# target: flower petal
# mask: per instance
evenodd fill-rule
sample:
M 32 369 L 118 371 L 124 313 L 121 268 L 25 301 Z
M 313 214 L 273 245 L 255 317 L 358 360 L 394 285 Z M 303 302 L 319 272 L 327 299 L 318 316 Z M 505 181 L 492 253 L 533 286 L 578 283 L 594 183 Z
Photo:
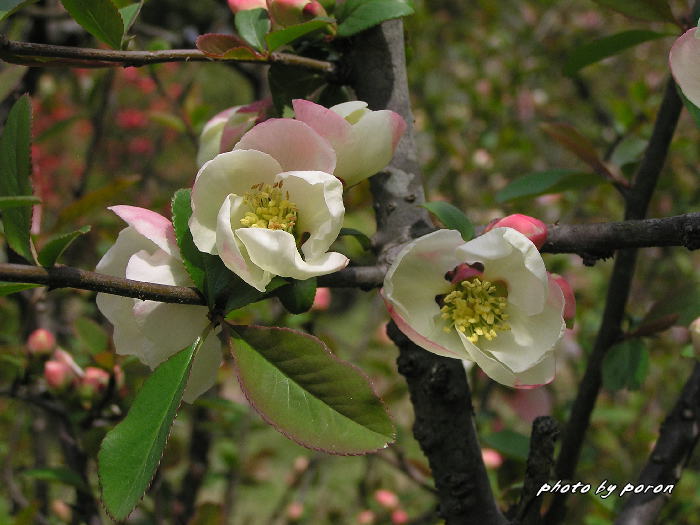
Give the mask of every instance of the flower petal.
M 327 252 L 312 260 L 304 261 L 299 253 L 294 236 L 287 232 L 280 230 L 272 230 L 260 228 L 239 228 L 234 232 L 244 245 L 253 263 L 263 269 L 276 275 L 302 280 L 317 276 L 332 273 L 345 267 L 349 261 L 344 255 L 334 252 Z
M 247 283 L 260 291 L 265 291 L 266 286 L 272 280 L 272 274 L 253 264 L 245 249 L 235 235 L 233 225 L 240 227 L 240 219 L 244 216 L 243 203 L 243 197 L 229 195 L 222 205 L 217 219 L 216 246 L 219 256 L 227 267 Z
M 333 173 L 336 165 L 336 155 L 331 145 L 308 125 L 300 121 L 292 119 L 270 119 L 255 126 L 243 136 L 235 147 L 236 150 L 252 149 L 267 153 L 277 160 L 281 166 L 283 171 L 295 171 L 312 170 Z
M 366 113 L 360 110 L 365 110 L 369 106 L 366 102 L 357 100 L 359 101 L 350 101 L 335 105 L 330 108 L 333 111 L 345 119 L 354 113 L 360 112 L 357 116 Z
M 335 144 L 348 139 L 352 130 L 352 126 L 345 118 L 335 111 L 328 109 L 321 105 L 302 99 L 294 99 L 293 104 L 296 119 L 307 124 L 323 137 L 331 143 L 335 149 Z
M 342 184 L 337 178 L 327 173 L 316 171 L 300 171 L 296 172 L 285 172 L 278 175 L 278 180 L 283 181 L 283 189 L 289 192 L 289 200 L 296 203 L 298 207 L 298 221 L 296 227 L 300 235 L 304 232 L 310 235 L 301 247 L 306 260 L 314 260 L 323 255 L 337 238 L 343 223 L 344 212 Z
M 696 106 L 700 106 L 700 41 L 696 37 L 697 28 L 693 27 L 676 40 L 672 47 L 669 57 L 670 68 L 673 75 L 684 95 Z
M 107 251 L 98 263 L 96 267 L 96 271 L 103 274 L 118 277 L 124 277 L 129 260 L 134 253 L 141 250 L 153 251 L 159 248 L 156 245 L 136 231 L 133 227 L 130 226 L 121 230 L 114 245 Z
M 217 336 L 212 332 L 210 332 L 200 348 L 194 360 L 186 388 L 183 396 L 183 400 L 189 403 L 193 403 L 199 396 L 208 390 L 216 383 L 217 373 L 222 361 L 221 344 Z
M 151 241 L 168 254 L 180 259 L 180 254 L 172 224 L 169 220 L 157 213 L 143 208 L 125 205 L 118 205 L 109 208 L 130 226 L 139 233 Z
M 134 280 L 174 286 L 193 286 L 193 283 L 182 263 L 161 250 L 156 250 L 152 255 L 144 250 L 137 252 L 130 258 L 125 271 L 125 278 Z
M 206 123 L 199 137 L 199 146 L 196 160 L 198 167 L 204 166 L 203 164 L 212 159 L 221 152 L 220 146 L 222 142 L 222 135 L 228 121 L 238 111 L 241 106 L 234 106 L 221 112 L 216 115 Z
M 238 150 L 220 154 L 203 166 L 198 173 L 193 187 L 191 200 L 193 213 L 189 223 L 194 242 L 198 249 L 207 253 L 216 254 L 216 233 L 218 212 L 227 196 L 231 194 L 242 196 L 251 189 L 252 185 L 260 183 L 272 183 L 276 174 L 282 171 L 278 162 L 266 153 L 250 150 Z

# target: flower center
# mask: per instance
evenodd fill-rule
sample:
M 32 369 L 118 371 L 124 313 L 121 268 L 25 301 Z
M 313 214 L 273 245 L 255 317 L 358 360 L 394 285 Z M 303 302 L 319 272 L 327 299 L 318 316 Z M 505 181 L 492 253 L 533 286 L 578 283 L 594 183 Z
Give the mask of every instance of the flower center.
M 282 230 L 294 235 L 297 221 L 297 207 L 295 203 L 289 201 L 289 193 L 282 190 L 282 180 L 272 185 L 262 183 L 252 186 L 251 191 L 245 194 L 244 201 L 251 211 L 247 212 L 240 222 L 243 227 L 264 228 L 274 230 Z
M 482 337 L 489 341 L 495 338 L 498 330 L 509 330 L 510 327 L 507 322 L 508 316 L 505 312 L 507 304 L 507 290 L 502 283 L 494 283 L 475 277 L 457 283 L 454 290 L 444 297 L 441 317 L 447 321 L 449 325 L 444 328 L 448 333 L 452 327 L 465 334 L 470 342 L 475 343 Z

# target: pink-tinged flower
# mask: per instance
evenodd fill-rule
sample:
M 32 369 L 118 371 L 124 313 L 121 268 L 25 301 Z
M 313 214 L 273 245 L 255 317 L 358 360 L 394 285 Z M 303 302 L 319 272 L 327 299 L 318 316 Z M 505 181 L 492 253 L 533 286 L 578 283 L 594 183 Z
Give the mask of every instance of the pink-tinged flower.
M 316 1 L 308 0 L 267 0 L 267 7 L 271 18 L 276 25 L 283 27 L 302 23 L 310 20 L 318 16 L 328 16 L 322 5 Z
M 500 453 L 493 449 L 489 448 L 483 448 L 482 451 L 482 459 L 484 463 L 487 468 L 496 469 L 500 467 L 503 462 L 503 458 Z
M 331 300 L 331 290 L 325 287 L 321 287 L 316 289 L 314 300 L 310 310 L 322 311 L 326 311 L 330 306 Z
M 485 228 L 484 233 L 499 227 L 505 227 L 515 229 L 524 235 L 534 243 L 538 250 L 542 247 L 546 240 L 547 234 L 547 228 L 545 223 L 538 219 L 522 214 L 514 214 L 503 218 L 493 221 Z
M 190 345 L 197 338 L 208 323 L 208 309 L 202 306 L 171 304 L 99 293 L 97 297 L 97 306 L 114 327 L 113 335 L 115 348 L 118 354 L 136 356 L 149 367 L 154 368 L 177 352 Z M 120 233 L 114 245 L 110 248 L 97 265 L 97 271 L 104 274 L 152 283 L 182 286 L 194 286 L 182 262 L 172 225 L 168 220 L 156 213 L 145 209 L 129 206 L 115 206 L 110 209 L 128 224 Z M 221 360 L 220 345 L 215 335 L 210 333 L 196 356 L 184 396 L 186 402 L 191 402 L 213 385 Z
M 56 339 L 52 332 L 42 328 L 40 328 L 33 331 L 29 336 L 27 340 L 27 349 L 31 354 L 40 355 L 48 355 L 56 348 Z
M 402 509 L 397 509 L 392 512 L 391 517 L 392 524 L 396 525 L 400 525 L 408 523 L 409 517 L 407 513 Z
M 401 137 L 406 129 L 406 124 L 401 116 L 391 110 L 370 111 L 367 107 L 367 103 L 360 101 L 347 102 L 333 106 L 329 109 L 309 101 L 297 99 L 293 103 L 296 119 L 307 124 L 328 141 L 334 148 L 337 159 L 334 175 L 342 180 L 346 186 L 352 186 L 385 168 L 391 160 Z
M 61 391 L 66 389 L 73 384 L 77 377 L 71 367 L 61 361 L 53 360 L 49 360 L 44 363 L 44 378 L 49 388 L 56 391 Z
M 250 10 L 254 9 L 259 8 L 267 9 L 267 4 L 266 0 L 228 0 L 228 4 L 233 13 L 237 13 L 241 11 Z
M 385 508 L 390 509 L 395 509 L 399 504 L 399 499 L 397 495 L 393 492 L 389 490 L 385 489 L 380 489 L 374 492 L 374 497 L 378 504 Z
M 329 145 L 305 124 L 289 119 L 275 119 L 261 123 L 244 136 L 234 151 L 221 154 L 205 164 L 198 173 L 192 192 L 192 214 L 190 226 L 194 242 L 201 251 L 219 256 L 227 267 L 250 285 L 263 292 L 274 275 L 302 280 L 334 272 L 346 266 L 349 260 L 343 254 L 327 251 L 340 232 L 344 215 L 341 182 L 331 174 L 335 159 Z M 275 126 L 286 128 L 290 134 L 283 143 L 271 144 L 266 153 L 262 141 L 265 129 Z M 289 171 L 303 169 L 310 171 Z
M 356 520 L 359 525 L 370 525 L 374 524 L 376 520 L 376 516 L 374 512 L 370 510 L 365 510 L 360 512 L 357 516 Z
M 700 106 L 700 41 L 697 34 L 698 28 L 694 27 L 686 32 L 675 41 L 670 52 L 669 61 L 671 71 L 676 82 L 686 97 L 696 106 Z
M 243 106 L 235 106 L 217 114 L 205 124 L 200 136 L 197 157 L 197 163 L 199 167 L 220 153 L 230 151 L 246 132 L 264 117 L 271 103 L 269 98 Z
M 84 375 L 80 380 L 79 389 L 80 393 L 86 397 L 93 397 L 102 394 L 106 389 L 109 384 L 110 376 L 108 372 L 100 368 L 94 367 L 86 367 Z
M 439 355 L 476 362 L 487 375 L 499 383 L 518 388 L 532 388 L 551 382 L 555 373 L 554 348 L 564 332 L 563 308 L 564 300 L 560 288 L 550 284 L 542 258 L 533 243 L 522 234 L 512 228 L 496 228 L 466 243 L 455 230 L 439 230 L 410 242 L 399 254 L 386 275 L 382 292 L 390 314 L 400 330 L 416 344 Z M 465 264 L 479 272 L 459 282 L 452 281 L 459 268 Z
M 304 510 L 304 505 L 300 502 L 296 501 L 291 503 L 287 507 L 286 512 L 287 518 L 291 521 L 296 521 L 300 519 L 303 514 Z
M 551 278 L 560 288 L 563 294 L 564 300 L 564 306 L 563 317 L 565 321 L 573 321 L 576 313 L 576 301 L 574 293 L 570 284 L 567 279 L 560 275 L 556 274 L 549 274 Z

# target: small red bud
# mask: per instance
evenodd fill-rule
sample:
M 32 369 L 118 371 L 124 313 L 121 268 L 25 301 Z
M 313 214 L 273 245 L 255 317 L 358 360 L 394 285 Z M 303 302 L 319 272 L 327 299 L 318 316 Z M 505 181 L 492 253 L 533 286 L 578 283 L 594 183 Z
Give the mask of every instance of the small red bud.
M 302 13 L 304 18 L 308 20 L 318 17 L 323 16 L 328 16 L 323 6 L 317 1 L 312 1 L 303 7 Z
M 374 494 L 375 499 L 379 505 L 388 509 L 395 509 L 399 504 L 399 499 L 397 495 L 393 492 L 389 490 L 383 489 L 378 489 Z
M 69 366 L 62 362 L 54 360 L 49 360 L 44 365 L 44 378 L 48 386 L 51 390 L 60 391 L 67 389 L 74 381 L 76 377 L 74 373 Z
M 310 310 L 324 311 L 328 309 L 330 305 L 331 301 L 331 293 L 330 289 L 325 287 L 321 287 L 316 289 L 314 300 Z
M 81 391 L 90 394 L 98 394 L 105 391 L 109 383 L 110 377 L 109 373 L 102 369 L 95 367 L 86 367 L 84 375 L 81 380 Z
M 266 0 L 228 0 L 228 4 L 233 13 L 237 13 L 241 11 L 249 10 L 259 8 L 267 9 L 267 5 Z
M 403 509 L 397 509 L 393 511 L 391 516 L 392 524 L 400 525 L 408 523 L 409 519 L 408 515 Z
M 493 449 L 487 448 L 482 449 L 482 458 L 484 463 L 487 468 L 491 468 L 495 469 L 501 466 L 503 462 L 503 458 L 500 453 Z
M 545 223 L 538 219 L 522 214 L 513 214 L 498 220 L 493 221 L 485 228 L 484 233 L 499 227 L 506 227 L 514 229 L 520 232 L 533 242 L 539 251 L 546 240 L 547 234 L 547 227 Z
M 56 345 L 56 339 L 52 332 L 42 328 L 40 328 L 33 331 L 29 336 L 27 340 L 27 348 L 31 354 L 40 355 L 48 355 L 53 351 Z

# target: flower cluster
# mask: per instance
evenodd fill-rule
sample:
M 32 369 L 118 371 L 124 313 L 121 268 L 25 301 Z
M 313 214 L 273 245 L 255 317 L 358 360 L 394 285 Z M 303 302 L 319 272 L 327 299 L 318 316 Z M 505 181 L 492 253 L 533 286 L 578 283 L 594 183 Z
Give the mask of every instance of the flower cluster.
M 337 271 L 347 265 L 348 259 L 342 254 L 328 251 L 340 232 L 344 217 L 343 188 L 370 176 L 387 165 L 405 128 L 404 120 L 392 111 L 369 111 L 365 102 L 348 102 L 328 109 L 307 101 L 295 100 L 296 118 L 262 119 L 268 104 L 263 102 L 227 110 L 214 117 L 203 129 L 197 160 L 200 165 L 191 194 L 192 213 L 189 225 L 194 243 L 199 250 L 219 257 L 225 266 L 254 288 L 263 292 L 274 276 L 303 280 Z M 134 355 L 153 368 L 193 342 L 209 322 L 207 307 L 159 303 L 101 293 L 97 297 L 97 306 L 114 326 L 114 342 L 117 353 Z M 172 224 L 156 212 L 129 206 L 116 206 L 109 208 L 128 224 L 96 267 L 99 272 L 133 280 L 180 286 L 194 286 L 182 260 Z M 184 398 L 190 402 L 213 385 L 220 362 L 220 349 L 215 335 L 210 334 L 195 358 Z
M 532 388 L 550 382 L 555 374 L 554 347 L 564 333 L 565 319 L 574 317 L 575 303 L 571 289 L 563 278 L 547 273 L 535 242 L 544 242 L 543 232 L 536 220 L 522 216 L 511 216 L 492 225 L 486 233 L 465 243 L 458 232 L 451 230 L 439 230 L 411 242 L 398 255 L 386 276 L 382 292 L 390 314 L 400 330 L 416 344 L 436 354 L 477 363 L 488 376 L 505 385 L 520 388 Z M 525 233 L 513 228 L 522 228 Z

